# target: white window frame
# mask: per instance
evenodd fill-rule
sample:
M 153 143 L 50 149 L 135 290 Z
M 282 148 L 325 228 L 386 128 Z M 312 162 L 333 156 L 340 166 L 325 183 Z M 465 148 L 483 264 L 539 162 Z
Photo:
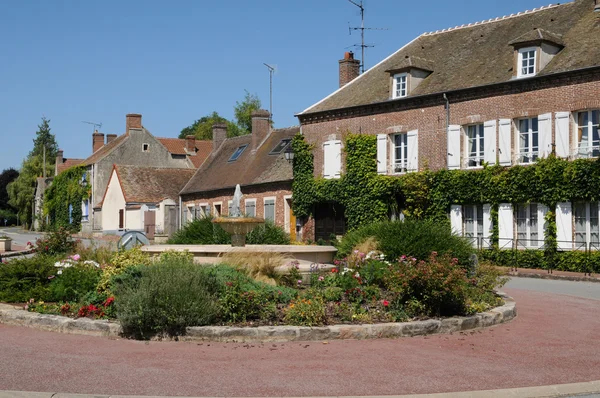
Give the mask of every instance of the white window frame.
M 536 76 L 537 72 L 537 65 L 538 47 L 526 47 L 518 50 L 517 76 L 519 78 Z M 533 52 L 533 58 L 525 57 L 526 53 L 528 56 L 530 52 Z M 528 65 L 525 67 L 524 68 L 523 63 L 526 59 L 528 61 Z M 528 71 L 531 68 L 533 68 L 533 72 Z M 528 69 L 524 71 L 525 68 Z
M 471 169 L 479 168 L 483 167 L 485 160 L 485 141 L 484 124 L 483 123 L 470 125 L 465 126 L 465 154 L 464 158 L 466 163 L 465 167 Z M 474 130 L 476 138 L 476 155 L 471 157 L 471 132 Z M 476 165 L 470 165 L 472 160 Z
M 475 246 L 477 246 L 477 240 L 484 237 L 484 215 L 483 205 L 463 205 L 462 213 L 463 215 L 462 225 L 463 231 L 462 236 L 468 239 L 476 239 L 473 241 Z M 467 232 L 467 223 L 470 219 L 467 219 L 467 209 L 472 210 L 473 212 L 473 219 L 470 221 L 473 221 L 474 230 L 471 234 Z
M 210 215 L 210 205 L 206 202 L 204 203 L 202 203 L 198 204 L 199 210 L 200 208 L 201 217 L 206 217 Z
M 392 158 L 393 168 L 394 174 L 405 174 L 408 170 L 409 151 L 408 144 L 408 133 L 399 133 L 394 135 L 391 143 L 392 147 Z M 401 155 L 400 159 L 397 158 L 397 149 L 401 149 Z M 396 137 L 402 137 L 402 140 L 398 146 L 397 144 Z
M 187 206 L 186 204 L 187 212 L 187 218 L 186 222 L 189 222 L 194 221 L 195 217 L 195 213 L 194 208 L 195 210 L 195 205 L 193 204 L 188 204 Z
M 142 146 L 142 152 L 149 152 L 149 149 L 150 147 L 148 143 L 143 143 Z
M 213 210 L 212 214 L 213 213 L 215 217 L 221 217 L 222 215 L 223 206 L 222 205 L 222 201 L 217 201 L 219 202 L 213 202 L 212 208 Z M 216 206 L 220 206 L 221 210 L 220 212 L 217 212 Z
M 408 92 L 408 73 L 398 73 L 393 76 L 392 98 L 394 99 L 399 98 L 403 98 L 407 96 Z
M 596 215 L 599 216 L 600 215 L 600 211 L 598 208 L 598 202 L 575 202 L 573 205 L 573 228 L 574 234 L 573 239 L 575 243 L 575 249 L 581 249 L 580 245 L 583 243 L 587 246 L 591 243 L 594 246 L 590 247 L 593 250 L 597 250 L 600 246 L 600 223 L 598 219 L 596 219 L 596 226 L 594 231 L 592 231 L 591 224 L 591 210 L 594 206 L 596 209 Z M 585 236 L 584 243 L 577 239 L 577 235 L 578 235 L 576 219 L 577 208 L 582 205 L 584 205 L 585 217 Z M 592 232 L 594 232 L 597 237 L 593 243 L 592 241 Z
M 515 206 L 515 213 L 514 217 L 515 221 L 515 226 L 516 240 L 518 247 L 533 248 L 537 248 L 543 245 L 544 236 L 540 236 L 540 223 L 544 224 L 544 220 L 540 220 L 539 216 L 540 204 L 538 203 L 525 203 L 523 204 L 519 204 Z M 525 207 L 525 242 L 519 240 L 519 209 Z M 535 231 L 532 227 L 531 223 L 534 218 L 531 214 L 534 214 L 536 222 Z M 534 242 L 530 240 L 533 233 L 537 234 L 537 241 Z M 535 213 L 531 211 L 533 205 L 535 205 Z
M 88 199 L 84 199 L 82 202 L 82 217 L 81 222 L 83 223 L 87 223 L 89 220 L 89 197 Z
M 276 202 L 276 197 L 266 197 L 264 198 L 263 199 L 263 217 L 266 221 L 267 220 L 266 215 L 266 202 L 272 200 L 273 202 L 273 220 L 271 220 L 274 224 L 276 221 L 276 206 L 277 200 Z
M 254 198 L 249 198 L 244 200 L 244 215 L 250 217 L 256 217 L 256 199 Z M 254 205 L 254 215 L 249 215 L 249 213 L 247 211 L 248 205 L 249 203 L 253 203 Z
M 537 116 L 534 117 L 518 119 L 516 127 L 516 140 L 518 148 L 517 154 L 518 158 L 518 164 L 530 164 L 534 163 L 539 158 L 540 150 L 539 121 Z M 529 143 L 528 147 L 525 151 L 521 146 L 521 136 L 526 134 Z M 528 128 L 527 132 L 521 132 L 521 125 L 523 121 L 528 121 Z M 533 141 L 534 134 L 535 136 L 536 134 L 538 143 L 537 150 L 534 150 Z M 532 127 L 534 119 L 535 119 L 538 128 L 535 132 Z M 526 156 L 529 160 L 527 161 L 522 161 Z
M 577 112 L 575 120 L 577 133 L 575 145 L 576 147 L 575 152 L 578 158 L 591 158 L 600 156 L 600 124 L 594 124 L 593 117 L 594 113 L 596 113 L 600 123 L 600 109 L 592 109 Z M 583 128 L 587 129 L 588 144 L 584 147 L 581 147 L 581 135 L 580 133 Z M 580 126 L 580 115 L 586 114 L 587 112 L 588 121 L 586 126 Z M 593 131 L 595 127 L 598 135 L 598 140 L 593 140 Z

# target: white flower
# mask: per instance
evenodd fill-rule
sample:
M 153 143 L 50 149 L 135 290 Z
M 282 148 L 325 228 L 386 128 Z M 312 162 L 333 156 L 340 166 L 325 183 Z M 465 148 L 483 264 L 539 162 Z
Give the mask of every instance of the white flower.
M 356 272 L 354 276 L 355 277 L 357 278 L 361 276 L 360 275 L 359 272 Z
M 62 274 L 62 270 L 58 270 L 57 273 L 59 275 L 61 275 Z
M 100 266 L 100 264 L 92 260 L 88 260 L 84 261 L 84 264 L 91 265 L 92 265 L 97 268 L 101 267 Z
M 56 262 L 54 265 L 54 267 L 61 267 L 62 269 L 63 265 L 62 262 Z

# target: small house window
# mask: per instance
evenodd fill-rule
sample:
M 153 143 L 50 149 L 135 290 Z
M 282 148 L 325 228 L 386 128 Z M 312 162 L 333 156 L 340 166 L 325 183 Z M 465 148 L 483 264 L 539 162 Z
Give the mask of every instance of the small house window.
M 277 144 L 269 154 L 269 155 L 273 155 L 280 154 L 288 145 L 291 141 L 291 139 L 283 139 Z
M 402 173 L 407 171 L 408 167 L 408 134 L 395 134 L 394 137 L 394 173 Z
M 519 120 L 519 163 L 533 163 L 538 158 L 539 154 L 538 125 L 538 117 Z
M 393 80 L 393 94 L 392 98 L 401 98 L 407 96 L 407 73 L 398 74 L 394 75 Z
M 530 47 L 528 48 L 524 48 L 519 50 L 518 61 L 518 77 L 523 77 L 534 76 L 536 73 L 536 55 L 537 51 L 535 47 Z
M 231 162 L 236 161 L 241 155 L 248 145 L 246 144 L 237 148 L 236 150 L 229 159 L 228 161 Z
M 517 244 L 518 246 L 527 247 L 539 247 L 542 243 L 539 236 L 538 217 L 538 205 L 535 203 L 516 205 Z M 542 224 L 545 221 L 541 220 Z M 542 241 L 543 237 L 541 237 Z
M 484 160 L 484 124 L 479 124 L 477 125 L 468 126 L 467 131 L 467 138 L 468 142 L 467 149 L 468 163 L 468 167 L 478 167 L 483 166 Z
M 273 222 L 275 221 L 275 199 L 273 198 L 265 198 L 264 201 L 264 218 L 265 220 L 269 220 Z
M 463 225 L 463 231 L 465 238 L 470 238 L 474 242 L 478 242 L 473 238 L 483 238 L 483 205 L 466 205 L 462 207 L 464 212 Z
M 245 202 L 245 215 L 248 217 L 256 217 L 256 199 L 246 199 Z
M 575 242 L 580 246 L 583 244 L 590 243 L 594 249 L 598 249 L 600 241 L 599 214 L 598 202 L 580 202 L 578 203 L 574 203 L 573 212 L 575 227 Z
M 149 150 L 149 144 L 145 143 L 142 146 L 142 151 L 144 152 L 148 152 Z
M 600 133 L 599 129 L 600 125 L 600 110 L 581 111 L 577 115 L 577 125 L 578 139 L 577 143 L 578 147 L 578 157 L 582 158 L 595 157 L 600 157 Z

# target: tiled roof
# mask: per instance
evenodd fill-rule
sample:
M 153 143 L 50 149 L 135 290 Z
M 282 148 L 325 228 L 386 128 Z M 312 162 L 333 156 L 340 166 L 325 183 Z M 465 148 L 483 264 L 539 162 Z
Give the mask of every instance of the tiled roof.
M 59 174 L 64 171 L 71 167 L 84 163 L 84 159 L 70 159 L 64 158 L 62 164 L 58 164 L 57 167 L 57 174 Z
M 194 174 L 195 169 L 174 169 L 118 165 L 114 165 L 127 203 L 158 203 L 167 198 L 177 200 L 180 191 Z
M 195 168 L 198 168 L 206 159 L 210 154 L 212 150 L 212 141 L 195 140 L 195 155 L 190 154 L 189 157 Z M 178 155 L 187 155 L 186 147 L 187 139 L 171 138 L 157 138 L 161 143 L 170 153 Z
M 265 183 L 291 181 L 293 177 L 291 164 L 285 158 L 283 152 L 276 155 L 268 155 L 283 139 L 290 139 L 299 132 L 299 126 L 273 130 L 263 144 L 253 154 L 252 147 L 252 136 L 248 135 L 226 139 L 219 149 L 203 164 L 182 191 L 181 194 L 210 191 L 234 187 L 238 184 L 245 186 Z M 248 145 L 236 161 L 230 162 L 229 160 L 234 152 L 242 145 Z
M 524 39 L 559 41 L 564 47 L 537 76 L 545 75 L 592 67 L 600 67 L 600 26 L 597 13 L 593 12 L 594 3 L 590 0 L 578 0 L 561 5 L 553 5 L 501 18 L 423 34 L 354 80 L 298 115 L 390 101 L 390 71 L 399 69 L 412 63 L 416 65 L 425 63 L 425 68 L 433 71 L 406 98 L 393 101 L 403 101 L 413 96 L 437 94 L 455 90 L 511 81 L 513 77 L 514 49 L 509 43 Z
M 103 146 L 95 152 L 90 156 L 84 160 L 83 164 L 87 165 L 91 165 L 99 161 L 112 152 L 113 149 L 119 146 L 129 138 L 128 134 L 124 134 L 119 136 L 113 140 L 109 143 Z

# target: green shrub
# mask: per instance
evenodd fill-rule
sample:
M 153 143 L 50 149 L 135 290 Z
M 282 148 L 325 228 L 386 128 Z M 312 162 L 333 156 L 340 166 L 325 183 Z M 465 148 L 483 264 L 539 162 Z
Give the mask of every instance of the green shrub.
M 123 273 L 127 268 L 138 266 L 145 266 L 151 264 L 152 262 L 151 258 L 139 248 L 134 248 L 129 250 L 123 250 L 115 253 L 110 260 L 109 264 L 104 267 L 99 281 L 97 287 L 98 290 L 102 292 L 111 290 L 110 281 L 114 276 Z
M 285 312 L 284 318 L 287 324 L 302 326 L 320 326 L 326 324 L 326 314 L 324 302 L 318 296 L 310 299 L 304 298 L 294 301 L 285 309 L 284 314 Z
M 101 271 L 92 265 L 80 264 L 62 270 L 62 274 L 54 276 L 49 286 L 49 301 L 72 301 L 77 302 L 87 294 L 94 291 L 100 278 Z
M 231 244 L 231 236 L 218 225 L 213 223 L 211 217 L 203 217 L 198 219 L 191 221 L 186 224 L 171 237 L 168 242 L 170 244 L 202 244 L 206 245 L 211 244 Z
M 600 251 L 587 252 L 583 251 L 572 251 L 558 252 L 539 250 L 483 250 L 479 252 L 480 259 L 489 260 L 494 264 L 499 266 L 536 269 L 551 269 L 564 271 L 581 272 L 600 272 Z
M 43 301 L 47 300 L 49 294 L 48 287 L 51 281 L 48 278 L 55 274 L 56 270 L 54 266 L 56 259 L 55 257 L 43 255 L 36 255 L 30 258 L 22 258 L 14 259 L 6 263 L 0 263 L 0 301 L 9 302 L 26 302 L 32 298 Z
M 264 224 L 255 228 L 247 235 L 246 240 L 246 244 L 280 245 L 290 245 L 290 236 L 282 227 L 275 225 L 271 220 L 266 220 Z
M 269 291 L 256 286 L 256 289 L 249 289 L 242 287 L 244 285 L 238 280 L 226 282 L 224 292 L 220 297 L 219 301 L 221 310 L 221 317 L 224 322 L 243 322 L 255 320 L 270 320 L 275 318 L 276 310 L 275 299 Z
M 61 227 L 55 231 L 47 233 L 43 238 L 39 238 L 36 242 L 35 247 L 35 252 L 51 255 L 58 255 L 72 253 L 77 243 L 72 239 L 71 234 L 67 229 Z
M 361 227 L 346 234 L 338 246 L 338 256 L 342 258 L 348 256 L 356 246 L 373 237 L 377 243 L 378 250 L 382 252 L 388 261 L 394 261 L 403 255 L 416 258 L 420 260 L 426 260 L 433 251 L 441 255 L 448 254 L 458 259 L 460 265 L 464 266 L 468 264 L 469 256 L 475 252 L 470 243 L 463 238 L 452 234 L 448 224 L 430 221 L 407 220 L 403 221 L 390 221 L 374 223 Z
M 198 326 L 211 324 L 218 314 L 218 305 L 215 293 L 218 289 L 216 279 L 200 267 L 180 258 L 173 258 L 166 261 L 160 261 L 144 267 L 139 267 L 140 277 L 136 278 L 123 279 L 121 283 L 115 286 L 115 292 L 116 313 L 125 334 L 139 338 L 148 338 L 156 334 L 176 336 L 185 333 L 185 328 L 189 326 Z

